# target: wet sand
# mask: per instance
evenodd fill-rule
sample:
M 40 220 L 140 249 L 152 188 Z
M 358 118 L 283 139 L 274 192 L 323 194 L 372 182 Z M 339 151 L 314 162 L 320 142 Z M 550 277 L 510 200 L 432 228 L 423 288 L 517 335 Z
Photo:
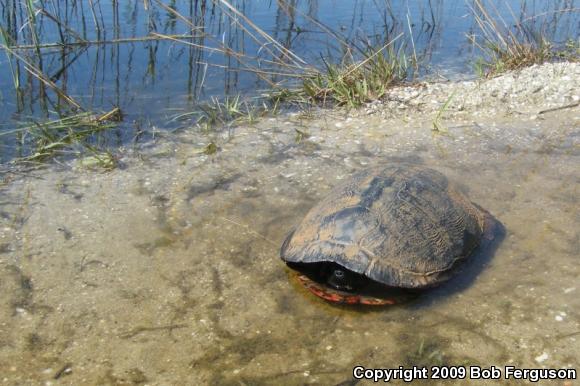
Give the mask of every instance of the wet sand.
M 107 173 L 82 169 L 74 161 L 27 172 L 5 171 L 1 187 L 0 228 L 0 382 L 9 385 L 36 384 L 145 384 L 156 385 L 183 384 L 336 384 L 351 379 L 353 366 L 392 368 L 401 366 L 466 365 L 580 369 L 579 222 L 580 108 L 573 106 L 580 81 L 578 67 L 562 69 L 566 91 L 547 85 L 539 98 L 530 88 L 506 102 L 490 95 L 471 105 L 469 95 L 455 94 L 456 101 L 442 117 L 440 132 L 433 131 L 433 122 L 454 84 L 425 86 L 399 92 L 421 94 L 412 101 L 434 100 L 433 105 L 408 103 L 393 109 L 392 101 L 355 111 L 323 110 L 264 119 L 257 123 L 203 134 L 193 129 L 142 149 L 123 152 L 120 168 Z M 493 248 L 474 255 L 458 277 L 408 304 L 372 310 L 331 306 L 301 289 L 279 258 L 279 248 L 287 232 L 336 184 L 363 167 L 401 161 L 423 164 L 445 173 L 474 201 L 491 212 L 505 227 Z M 219 146 L 217 154 L 207 155 L 201 151 L 211 140 Z

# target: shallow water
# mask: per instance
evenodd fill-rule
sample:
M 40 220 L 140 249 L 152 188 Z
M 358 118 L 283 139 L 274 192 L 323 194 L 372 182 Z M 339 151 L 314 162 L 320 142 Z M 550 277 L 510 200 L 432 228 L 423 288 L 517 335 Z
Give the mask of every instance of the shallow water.
M 345 117 L 339 111 L 318 116 L 294 115 L 209 135 L 189 133 L 123 159 L 125 167 L 106 174 L 55 167 L 25 175 L 5 174 L 2 188 L 0 258 L 0 375 L 4 384 L 42 383 L 69 384 L 335 384 L 351 379 L 353 366 L 390 368 L 439 365 L 517 366 L 523 368 L 580 368 L 579 232 L 579 125 L 574 113 L 551 115 L 549 119 L 515 123 L 497 118 L 495 122 L 449 122 L 449 135 L 433 135 L 430 121 L 386 119 L 377 116 Z M 457 278 L 405 305 L 369 310 L 331 306 L 299 287 L 278 256 L 279 247 L 287 232 L 331 187 L 362 167 L 401 160 L 431 166 L 456 181 L 472 200 L 491 212 L 505 227 L 494 247 L 474 256 Z M 215 155 L 205 155 L 200 150 L 212 139 L 221 147 Z M 297 137 L 294 128 L 309 133 L 309 138 Z

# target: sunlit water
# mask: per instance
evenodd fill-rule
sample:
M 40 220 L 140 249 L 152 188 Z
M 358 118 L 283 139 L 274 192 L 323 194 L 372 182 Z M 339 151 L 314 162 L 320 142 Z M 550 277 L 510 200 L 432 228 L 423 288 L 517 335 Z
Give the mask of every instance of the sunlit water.
M 362 48 L 367 44 L 380 46 L 402 34 L 397 43 L 407 42 L 409 56 L 416 56 L 427 66 L 420 72 L 448 76 L 473 75 L 473 60 L 480 54 L 467 37 L 481 38 L 470 1 L 344 1 L 324 0 L 302 1 L 232 1 L 237 10 L 251 20 L 251 24 L 231 12 L 223 2 L 196 1 L 164 2 L 133 0 L 119 2 L 107 0 L 88 3 L 74 0 L 69 2 L 46 2 L 43 7 L 47 14 L 36 11 L 35 30 L 40 43 L 58 45 L 40 49 L 41 62 L 35 49 L 15 50 L 19 55 L 40 69 L 48 79 L 88 110 L 106 110 L 114 106 L 121 106 L 126 118 L 119 131 L 110 136 L 118 141 L 126 142 L 136 136 L 140 128 L 153 124 L 160 128 L 170 126 L 170 117 L 189 111 L 199 102 L 226 95 L 255 96 L 272 86 L 256 75 L 256 70 L 291 72 L 297 69 L 272 67 L 267 61 L 281 54 L 259 31 L 266 33 L 302 60 L 283 60 L 292 65 L 323 67 L 322 57 L 329 61 L 338 60 L 345 54 L 340 41 Z M 0 52 L 0 131 L 15 129 L 17 123 L 35 117 L 52 116 L 62 102 L 49 87 L 43 94 L 40 82 L 26 70 L 23 63 Z M 520 23 L 531 31 L 540 30 L 549 39 L 559 44 L 578 37 L 578 0 L 568 1 L 503 1 L 497 8 L 489 1 L 489 13 L 505 18 L 506 25 Z M 7 1 L 0 3 L 0 24 L 15 46 L 34 43 L 25 3 Z M 280 86 L 292 86 L 295 77 L 266 76 Z M 192 27 L 197 37 L 175 40 L 159 40 L 159 35 L 192 35 Z M 91 42 L 105 41 L 110 44 L 72 45 L 63 50 L 58 44 L 77 44 L 81 39 Z M 15 144 L 3 138 L 3 158 Z M 225 55 L 223 50 L 231 50 L 237 55 Z M 15 78 L 21 93 L 15 94 Z
M 3 190 L 0 271 L 0 380 L 7 384 L 50 382 L 66 384 L 336 384 L 350 379 L 354 365 L 387 368 L 403 366 L 460 365 L 579 368 L 580 343 L 578 176 L 578 124 L 573 115 L 560 114 L 548 124 L 539 121 L 516 123 L 505 120 L 449 123 L 449 135 L 433 135 L 429 121 L 388 121 L 374 115 L 347 119 L 338 112 L 319 119 L 297 115 L 213 135 L 185 134 L 171 142 L 164 141 L 136 157 L 124 158 L 126 167 L 106 174 L 57 168 L 24 176 L 6 174 Z M 493 246 L 473 256 L 456 278 L 408 304 L 371 310 L 331 306 L 302 289 L 277 255 L 284 236 L 330 188 L 362 167 L 400 161 L 419 163 L 439 170 L 458 183 L 472 200 L 488 210 L 504 225 Z M 216 155 L 205 155 L 200 151 L 212 139 L 221 145 Z M 308 138 L 296 137 L 294 128 L 310 134 Z

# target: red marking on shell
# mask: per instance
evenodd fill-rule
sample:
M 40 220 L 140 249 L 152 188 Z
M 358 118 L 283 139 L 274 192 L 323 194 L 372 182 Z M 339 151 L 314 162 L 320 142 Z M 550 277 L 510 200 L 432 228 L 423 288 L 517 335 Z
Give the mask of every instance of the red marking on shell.
M 384 299 L 361 295 L 352 295 L 336 291 L 321 285 L 313 281 L 304 275 L 298 275 L 298 279 L 303 286 L 315 295 L 329 302 L 353 305 L 359 304 L 376 306 L 387 305 L 393 305 L 397 303 L 392 299 Z

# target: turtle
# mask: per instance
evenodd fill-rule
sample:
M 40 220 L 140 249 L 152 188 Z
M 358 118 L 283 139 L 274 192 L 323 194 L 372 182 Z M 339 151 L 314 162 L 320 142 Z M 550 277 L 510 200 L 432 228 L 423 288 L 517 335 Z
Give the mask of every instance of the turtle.
M 461 261 L 466 260 L 485 240 L 493 240 L 496 221 L 489 212 L 471 201 L 440 172 L 420 165 L 401 163 L 390 163 L 386 165 L 371 167 L 358 172 L 335 188 L 306 214 L 303 220 L 289 232 L 282 245 L 280 255 L 289 268 L 297 272 L 299 282 L 318 297 L 334 303 L 373 305 L 386 305 L 400 303 L 422 290 L 437 286 L 456 274 Z

